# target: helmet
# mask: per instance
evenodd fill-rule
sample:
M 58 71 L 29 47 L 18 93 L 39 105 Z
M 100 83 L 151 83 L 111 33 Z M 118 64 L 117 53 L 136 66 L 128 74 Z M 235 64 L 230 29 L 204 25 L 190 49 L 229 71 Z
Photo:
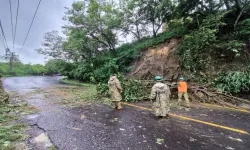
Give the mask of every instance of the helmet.
M 179 80 L 184 80 L 184 78 L 182 77 L 180 77 Z
M 162 79 L 162 77 L 160 76 L 155 76 L 155 78 L 153 78 L 157 81 L 163 80 Z

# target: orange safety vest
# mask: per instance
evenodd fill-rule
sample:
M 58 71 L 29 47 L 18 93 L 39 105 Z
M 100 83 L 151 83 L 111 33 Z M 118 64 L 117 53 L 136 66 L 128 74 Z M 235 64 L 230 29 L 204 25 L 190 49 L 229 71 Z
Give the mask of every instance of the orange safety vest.
M 186 93 L 187 91 L 187 83 L 183 81 L 179 81 L 178 90 L 179 93 Z

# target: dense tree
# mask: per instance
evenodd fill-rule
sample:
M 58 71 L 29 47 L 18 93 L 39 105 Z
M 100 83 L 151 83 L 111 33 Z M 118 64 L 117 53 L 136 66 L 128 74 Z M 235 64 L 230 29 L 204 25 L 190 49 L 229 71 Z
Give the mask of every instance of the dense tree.
M 89 2 L 79 1 L 80 2 L 75 2 L 72 4 L 72 8 L 67 8 L 67 10 L 66 15 L 64 19 L 69 21 L 72 25 L 73 26 L 65 26 L 66 30 L 70 32 L 75 29 L 78 28 L 85 31 L 85 36 L 92 40 L 93 41 L 97 42 L 99 47 L 97 48 L 100 50 L 109 50 L 115 53 L 115 46 L 117 43 L 117 39 L 116 34 L 118 27 L 120 24 L 120 17 L 116 17 L 118 13 L 116 9 L 115 3 L 110 3 L 106 1 L 100 2 L 96 0 L 90 0 Z
M 141 56 L 141 50 L 161 44 L 173 37 L 182 37 L 182 42 L 175 53 L 179 60 L 182 68 L 192 78 L 199 76 L 200 72 L 204 72 L 217 61 L 220 62 L 232 62 L 240 57 L 243 61 L 246 57 L 250 58 L 249 30 L 250 26 L 249 20 L 250 16 L 250 0 L 122 0 L 118 1 L 108 0 L 95 0 L 83 1 L 73 2 L 72 7 L 67 8 L 64 19 L 70 23 L 62 28 L 67 38 L 64 40 L 55 32 L 47 33 L 43 44 L 44 48 L 38 51 L 57 59 L 49 62 L 46 66 L 52 71 L 56 70 L 71 78 L 84 81 L 106 82 L 110 74 L 121 72 L 125 74 L 131 71 L 133 62 Z M 119 46 L 120 32 L 124 35 L 133 35 L 136 41 Z M 164 23 L 168 29 L 166 32 L 159 34 Z M 65 56 L 69 60 L 66 62 L 62 60 Z
M 148 34 L 147 21 L 145 15 L 141 15 L 139 14 L 140 6 L 137 0 L 123 0 L 121 3 L 122 22 L 121 26 L 120 27 L 124 35 L 132 34 L 137 40 L 139 40 L 143 37 Z
M 37 49 L 36 50 L 38 53 L 43 54 L 50 57 L 58 59 L 56 58 L 64 58 L 62 46 L 63 41 L 63 37 L 59 35 L 59 32 L 54 30 L 53 31 L 45 33 L 44 38 L 44 42 L 42 42 L 42 44 L 43 48 Z
M 163 23 L 170 21 L 172 17 L 172 14 L 174 10 L 174 6 L 171 0 L 139 0 L 139 4 L 140 8 L 139 12 L 140 16 L 144 16 L 148 22 L 153 31 L 153 36 L 155 37 L 159 31 L 160 28 L 162 27 Z
M 20 62 L 14 62 L 13 65 L 13 69 L 11 75 L 19 76 L 30 75 L 42 75 L 44 72 L 46 75 L 47 71 L 46 69 L 43 65 L 37 64 L 33 65 L 29 64 L 24 64 Z M 2 63 L 4 62 L 0 63 L 0 74 L 7 75 L 5 76 L 10 75 L 9 68 L 9 63 Z

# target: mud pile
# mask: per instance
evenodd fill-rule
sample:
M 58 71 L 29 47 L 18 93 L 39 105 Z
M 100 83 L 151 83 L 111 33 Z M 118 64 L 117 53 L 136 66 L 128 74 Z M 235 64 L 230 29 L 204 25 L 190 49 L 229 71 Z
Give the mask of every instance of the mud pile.
M 142 51 L 141 58 L 133 63 L 134 69 L 129 73 L 128 77 L 138 79 L 145 80 L 152 79 L 154 76 L 159 75 L 164 77 L 164 79 L 169 80 L 175 80 L 177 79 L 181 72 L 180 65 L 178 59 L 174 54 L 174 53 L 181 41 L 181 39 L 176 39 L 176 38 L 168 41 L 163 44 L 156 47 L 152 47 Z

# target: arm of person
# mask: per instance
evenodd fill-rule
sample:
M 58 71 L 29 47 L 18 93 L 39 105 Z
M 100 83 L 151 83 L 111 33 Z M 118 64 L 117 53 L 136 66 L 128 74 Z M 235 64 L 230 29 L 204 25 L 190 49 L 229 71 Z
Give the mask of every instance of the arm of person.
M 119 80 L 116 80 L 116 86 L 118 90 L 119 90 L 122 94 L 123 90 L 121 86 L 121 84 Z
M 167 95 L 170 97 L 171 96 L 171 92 L 169 87 L 168 86 L 166 92 L 167 90 Z
M 156 97 L 156 87 L 154 86 L 153 85 L 150 96 L 150 100 L 153 101 L 153 99 L 157 98 Z

